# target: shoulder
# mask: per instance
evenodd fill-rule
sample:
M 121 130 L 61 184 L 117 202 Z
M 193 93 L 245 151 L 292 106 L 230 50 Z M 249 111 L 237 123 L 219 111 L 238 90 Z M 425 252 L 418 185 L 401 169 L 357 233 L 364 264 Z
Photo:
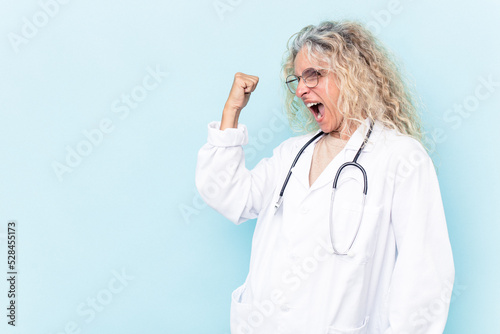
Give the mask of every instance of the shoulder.
M 421 169 L 430 170 L 434 171 L 434 165 L 425 147 L 415 138 L 405 135 L 394 129 L 390 129 L 379 122 L 376 122 L 377 135 L 375 145 L 375 150 L 378 154 L 379 162 L 385 164 L 388 171 L 399 173 L 403 171 L 409 172 Z
M 427 151 L 421 143 L 416 139 L 410 136 L 401 133 L 395 129 L 391 129 L 379 122 L 376 122 L 377 136 L 377 145 L 382 149 L 386 150 L 390 155 L 397 156 L 409 156 L 413 154 L 423 155 L 428 157 Z
M 314 133 L 310 133 L 301 135 L 293 136 L 287 139 L 280 144 L 275 150 L 279 150 L 282 153 L 296 154 L 300 149 L 302 147 L 312 138 L 318 133 L 316 132 Z

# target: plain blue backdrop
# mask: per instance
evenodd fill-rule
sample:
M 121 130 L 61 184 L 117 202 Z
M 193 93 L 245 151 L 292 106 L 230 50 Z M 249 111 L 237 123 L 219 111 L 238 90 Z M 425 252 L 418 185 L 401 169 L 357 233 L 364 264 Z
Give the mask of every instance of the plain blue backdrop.
M 239 71 L 259 76 L 260 82 L 240 120 L 249 127 L 251 142 L 247 148 L 249 168 L 271 153 L 274 147 L 293 134 L 281 121 L 282 91 L 279 70 L 287 39 L 304 26 L 325 20 L 354 19 L 365 23 L 401 60 L 414 81 L 425 108 L 422 113 L 438 173 L 456 265 L 456 282 L 446 333 L 500 333 L 499 209 L 500 189 L 499 163 L 500 51 L 500 3 L 492 0 L 466 1 L 355 0 L 267 1 L 258 0 L 152 1 L 0 0 L 0 277 L 7 275 L 6 256 L 7 221 L 18 221 L 18 288 L 16 328 L 7 325 L 7 280 L 0 282 L 0 333 L 229 333 L 230 292 L 244 281 L 248 267 L 254 220 L 235 226 L 203 203 L 195 189 L 194 176 L 197 152 L 206 140 L 208 122 L 219 119 L 235 73 Z

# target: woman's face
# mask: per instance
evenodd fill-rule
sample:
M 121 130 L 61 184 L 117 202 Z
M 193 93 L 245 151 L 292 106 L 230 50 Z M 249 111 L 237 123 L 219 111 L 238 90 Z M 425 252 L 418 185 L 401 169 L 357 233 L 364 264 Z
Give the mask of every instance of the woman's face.
M 337 110 L 337 103 L 339 95 L 339 90 L 335 76 L 332 72 L 328 72 L 325 76 L 321 75 L 318 79 L 318 86 L 310 88 L 305 85 L 302 77 L 299 82 L 295 93 L 298 98 L 302 99 L 304 103 L 313 115 L 316 121 L 323 132 L 328 133 L 335 131 L 340 131 L 343 118 Z M 307 50 L 303 48 L 299 52 L 296 57 L 294 63 L 295 75 L 300 76 L 305 69 L 312 68 L 319 69 L 318 64 L 314 64 L 310 62 L 307 56 Z M 318 103 L 315 105 L 310 105 L 314 103 Z

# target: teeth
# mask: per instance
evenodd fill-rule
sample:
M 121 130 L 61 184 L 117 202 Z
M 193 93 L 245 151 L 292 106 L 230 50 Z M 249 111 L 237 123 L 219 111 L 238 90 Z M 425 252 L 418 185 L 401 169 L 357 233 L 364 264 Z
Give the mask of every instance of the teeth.
M 309 103 L 305 105 L 309 108 L 315 105 L 320 104 L 316 102 L 317 103 Z

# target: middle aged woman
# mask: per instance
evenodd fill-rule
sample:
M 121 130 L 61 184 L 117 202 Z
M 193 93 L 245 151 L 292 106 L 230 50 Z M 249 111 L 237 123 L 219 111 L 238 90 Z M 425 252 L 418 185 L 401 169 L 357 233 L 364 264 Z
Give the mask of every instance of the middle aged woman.
M 237 122 L 259 80 L 256 76 L 237 73 L 220 121 L 209 123 L 208 141 L 199 152 L 196 179 L 198 189 L 205 201 L 237 225 L 248 219 L 258 218 L 254 234 L 249 272 L 245 283 L 233 292 L 231 308 L 231 333 L 324 333 L 375 334 L 442 333 L 445 326 L 454 278 L 454 267 L 437 177 L 431 160 L 421 143 L 422 131 L 412 94 L 389 53 L 370 32 L 354 22 L 325 22 L 317 26 L 307 26 L 291 39 L 283 67 L 284 79 L 289 90 L 286 105 L 292 126 L 305 129 L 309 134 L 288 139 L 275 149 L 271 158 L 264 159 L 251 171 L 246 169 L 243 147 L 248 141 L 247 128 Z

